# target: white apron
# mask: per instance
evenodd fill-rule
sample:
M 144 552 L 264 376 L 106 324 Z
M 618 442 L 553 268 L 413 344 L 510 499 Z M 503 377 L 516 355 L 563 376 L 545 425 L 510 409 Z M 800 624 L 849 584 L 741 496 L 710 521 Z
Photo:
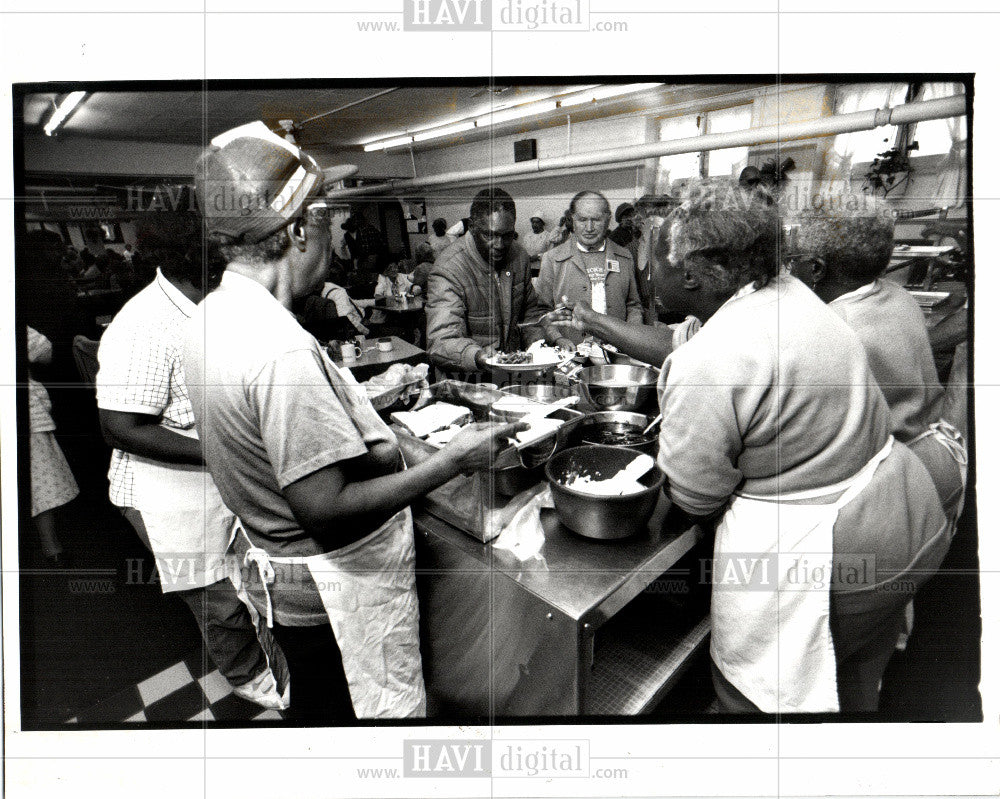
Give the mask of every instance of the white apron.
M 390 718 L 423 717 L 426 713 L 426 698 L 419 647 L 419 620 L 414 568 L 415 557 L 412 517 L 409 508 L 399 512 L 369 536 L 335 551 L 307 557 L 270 557 L 264 549 L 253 546 L 242 527 L 238 531 L 250 545 L 242 564 L 257 566 L 265 594 L 268 627 L 273 625 L 273 610 L 268 585 L 276 579 L 271 563 L 307 565 L 315 583 L 341 652 L 344 669 L 355 713 L 358 718 Z
M 225 505 L 210 475 L 203 466 L 169 464 L 132 455 L 134 507 L 140 512 L 146 528 L 164 593 L 209 586 L 228 576 L 224 561 L 235 516 Z M 175 431 L 190 436 L 185 431 Z
M 772 497 L 736 494 L 716 532 L 711 611 L 711 657 L 728 681 L 764 712 L 839 712 L 836 661 L 830 623 L 830 590 L 833 565 L 833 530 L 840 510 L 855 498 L 870 482 L 879 464 L 889 455 L 894 441 L 891 436 L 883 448 L 858 474 L 836 485 Z M 795 505 L 788 502 L 826 497 L 838 497 L 829 503 Z

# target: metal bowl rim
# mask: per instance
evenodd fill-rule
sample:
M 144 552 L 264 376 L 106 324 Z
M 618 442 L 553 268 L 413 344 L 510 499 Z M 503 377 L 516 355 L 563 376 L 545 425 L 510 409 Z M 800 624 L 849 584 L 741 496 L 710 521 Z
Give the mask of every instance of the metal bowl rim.
M 606 500 L 618 503 L 632 501 L 643 497 L 647 494 L 661 489 L 666 480 L 666 475 L 657 468 L 658 478 L 653 486 L 646 487 L 644 491 L 622 496 L 602 496 L 576 490 L 558 482 L 553 476 L 551 472 L 553 461 L 560 456 L 567 455 L 577 450 L 586 449 L 592 450 L 597 449 L 620 451 L 629 451 L 627 448 L 596 444 L 588 444 L 565 449 L 554 455 L 545 463 L 545 475 L 547 480 L 552 488 L 561 490 L 571 496 L 593 500 Z

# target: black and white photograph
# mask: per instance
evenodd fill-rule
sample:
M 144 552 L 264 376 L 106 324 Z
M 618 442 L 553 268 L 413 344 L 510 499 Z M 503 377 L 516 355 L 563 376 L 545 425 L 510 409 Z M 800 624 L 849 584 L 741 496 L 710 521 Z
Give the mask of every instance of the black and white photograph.
M 427 0 L 384 11 L 288 11 L 297 28 L 330 20 L 367 59 L 328 69 L 316 52 L 268 72 L 269 47 L 243 44 L 284 17 L 195 9 L 164 17 L 164 38 L 192 17 L 206 25 L 194 65 L 133 70 L 111 58 L 92 70 L 6 68 L 11 145 L 3 450 L 3 616 L 5 787 L 14 795 L 125 794 L 125 773 L 155 796 L 229 796 L 236 790 L 300 796 L 763 796 L 982 795 L 995 776 L 995 546 L 991 545 L 992 321 L 995 180 L 980 184 L 994 129 L 972 124 L 995 107 L 994 77 L 947 58 L 839 69 L 827 59 L 720 58 L 627 56 L 630 36 L 688 15 L 583 3 Z M 577 42 L 625 56 L 516 62 L 521 37 L 558 48 Z M 244 21 L 233 41 L 247 63 L 211 63 L 209 27 Z M 729 14 L 705 11 L 704 24 L 726 26 L 726 48 L 742 40 Z M 467 60 L 449 71 L 435 46 L 448 42 Z M 24 26 L 33 12 L 11 10 L 0 17 Z M 365 44 L 389 48 L 377 69 Z

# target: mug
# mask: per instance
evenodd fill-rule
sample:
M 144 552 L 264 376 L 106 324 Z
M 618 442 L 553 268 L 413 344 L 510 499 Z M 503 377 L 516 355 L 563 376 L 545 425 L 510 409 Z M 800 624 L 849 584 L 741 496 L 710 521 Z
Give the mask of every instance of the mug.
M 393 344 L 391 338 L 385 337 L 383 338 L 379 338 L 377 342 L 377 347 L 380 352 L 390 352 L 393 348 Z
M 352 341 L 344 342 L 339 345 L 339 349 L 342 360 L 347 361 L 353 361 L 362 355 L 362 348 L 357 344 Z

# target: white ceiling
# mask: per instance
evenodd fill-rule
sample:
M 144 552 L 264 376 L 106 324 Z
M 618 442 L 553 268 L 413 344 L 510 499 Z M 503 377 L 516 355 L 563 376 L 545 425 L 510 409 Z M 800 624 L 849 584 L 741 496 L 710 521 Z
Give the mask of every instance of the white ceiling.
M 415 128 L 447 123 L 487 111 L 492 107 L 506 107 L 569 91 L 587 83 L 505 86 L 496 94 L 487 86 L 408 86 L 378 97 L 371 96 L 392 87 L 373 85 L 346 88 L 247 88 L 219 90 L 96 91 L 88 95 L 59 132 L 59 136 L 199 145 L 235 125 L 262 119 L 275 130 L 280 119 L 291 119 L 297 123 L 357 101 L 363 102 L 303 125 L 296 137 L 303 146 L 337 150 L 359 149 L 362 143 Z M 573 108 L 573 120 L 633 112 L 641 112 L 733 90 L 735 85 L 684 85 L 670 86 L 621 99 L 606 101 L 596 106 Z M 25 96 L 24 114 L 27 133 L 39 133 L 59 95 L 43 93 Z M 485 131 L 473 131 L 454 138 L 422 143 L 427 147 L 440 146 L 488 135 Z M 558 111 L 529 121 L 533 127 L 564 123 L 566 114 Z M 527 126 L 523 121 L 505 127 Z

